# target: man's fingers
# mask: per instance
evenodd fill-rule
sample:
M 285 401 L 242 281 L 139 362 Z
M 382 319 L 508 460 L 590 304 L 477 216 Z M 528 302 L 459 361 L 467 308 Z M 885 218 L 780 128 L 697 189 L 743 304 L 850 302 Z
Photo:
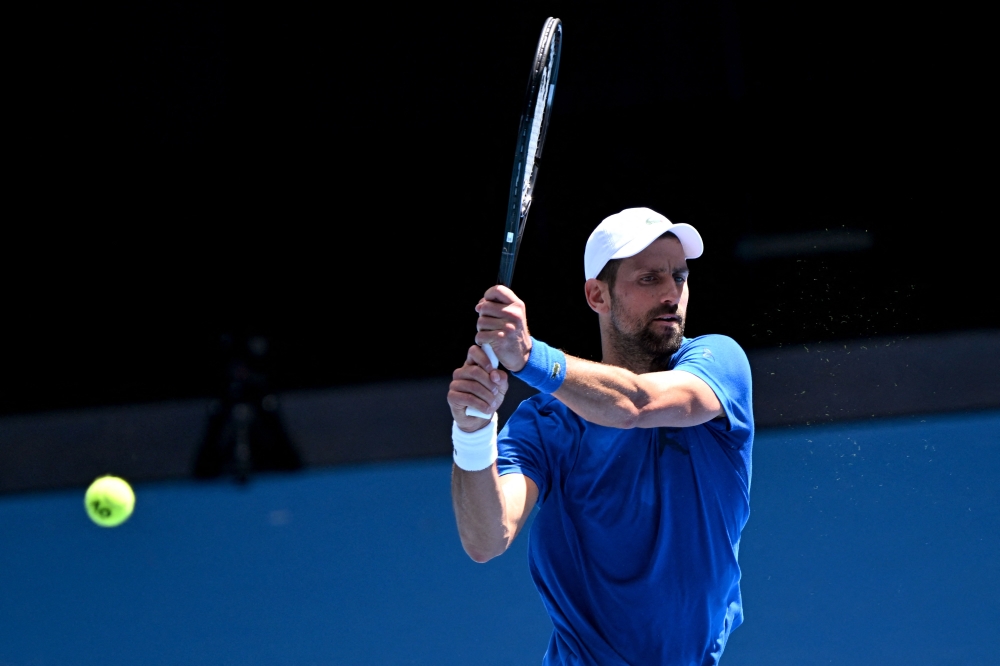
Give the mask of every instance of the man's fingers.
M 509 388 L 508 376 L 507 373 L 501 370 L 493 370 L 490 374 L 491 380 L 496 384 L 501 401 L 506 394 Z
M 487 354 L 485 352 L 479 345 L 474 345 L 469 348 L 467 355 L 467 362 L 475 365 L 487 371 L 495 369 Z
M 519 300 L 512 290 L 505 286 L 501 285 L 497 285 L 487 290 L 477 306 L 477 312 L 480 305 L 485 302 L 494 302 L 504 304 L 519 302 Z
M 497 331 L 482 331 L 476 334 L 475 339 L 477 345 L 481 345 L 489 343 L 492 345 L 497 345 L 501 338 L 502 332 L 498 333 Z
M 504 303 L 511 303 L 519 301 L 518 297 L 516 295 L 509 287 L 502 285 L 496 285 L 487 290 L 483 297 L 489 301 L 494 301 Z
M 495 352 L 505 338 L 509 339 L 513 338 L 516 339 L 516 333 L 511 331 L 496 330 L 492 331 L 482 331 L 476 334 L 474 338 L 477 345 L 491 344 Z
M 477 322 L 477 329 L 482 330 L 491 328 L 512 327 L 519 325 L 525 319 L 524 315 L 524 311 L 522 307 L 514 304 L 501 307 L 498 303 L 484 303 L 481 307 L 477 308 L 479 315 Z
M 477 320 L 476 327 L 477 332 L 490 332 L 495 331 L 508 332 L 512 334 L 520 329 L 516 320 L 480 316 Z
M 448 401 L 449 405 L 453 411 L 454 419 L 461 421 L 465 418 L 482 418 L 480 417 L 474 417 L 465 413 L 468 406 L 482 413 L 491 414 L 494 410 L 486 403 L 475 396 L 466 393 L 449 391 L 448 396 Z
M 477 332 L 488 331 L 508 331 L 513 333 L 525 327 L 523 307 L 517 304 L 502 306 L 496 303 L 483 303 L 476 309 L 480 312 L 476 324 Z
M 516 319 L 520 317 L 523 311 L 523 306 L 519 303 L 511 303 L 505 304 L 492 301 L 481 300 L 476 306 L 476 310 L 481 316 L 485 316 L 506 319 Z
M 487 391 L 494 395 L 499 394 L 500 390 L 497 382 L 493 381 L 491 372 L 484 369 L 478 365 L 466 364 L 453 372 L 453 381 L 470 381 L 478 383 Z
M 473 407 L 482 412 L 488 413 L 494 411 L 500 404 L 502 397 L 488 390 L 478 382 L 469 380 L 455 380 L 451 382 L 448 398 L 449 403 L 457 407 Z
M 499 392 L 494 393 L 478 382 L 469 380 L 457 380 L 452 382 L 451 389 L 462 393 L 466 393 L 474 396 L 484 403 L 488 410 L 499 406 L 501 398 Z

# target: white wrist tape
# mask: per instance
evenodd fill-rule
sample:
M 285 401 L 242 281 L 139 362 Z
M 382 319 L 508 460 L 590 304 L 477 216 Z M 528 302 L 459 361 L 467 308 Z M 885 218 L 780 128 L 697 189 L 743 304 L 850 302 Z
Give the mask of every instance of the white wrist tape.
M 470 433 L 461 430 L 454 421 L 452 431 L 453 451 L 453 460 L 458 467 L 466 471 L 479 471 L 490 467 L 497 458 L 497 416 L 495 412 L 489 424 L 479 430 Z

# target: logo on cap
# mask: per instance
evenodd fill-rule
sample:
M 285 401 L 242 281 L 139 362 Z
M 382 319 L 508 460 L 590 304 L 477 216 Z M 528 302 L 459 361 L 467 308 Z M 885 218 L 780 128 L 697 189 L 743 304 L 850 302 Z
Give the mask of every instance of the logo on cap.
M 664 221 L 664 218 L 656 217 L 651 217 L 646 219 L 646 224 L 649 225 L 662 222 Z

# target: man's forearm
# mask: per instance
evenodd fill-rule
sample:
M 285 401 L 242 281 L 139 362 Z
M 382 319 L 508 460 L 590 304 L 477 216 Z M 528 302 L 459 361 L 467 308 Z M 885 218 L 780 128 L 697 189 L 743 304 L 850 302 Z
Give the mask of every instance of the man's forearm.
M 588 361 L 566 355 L 566 379 L 553 395 L 578 415 L 588 421 L 614 428 L 657 427 L 664 426 L 687 427 L 706 422 L 722 412 L 716 396 L 702 381 L 685 372 L 667 371 L 638 375 L 625 368 Z
M 585 420 L 605 426 L 628 429 L 636 426 L 643 407 L 650 402 L 650 397 L 640 384 L 638 376 L 624 368 L 592 362 L 566 355 L 566 379 L 553 395 Z
M 460 538 L 467 554 L 477 562 L 484 562 L 505 552 L 512 538 L 507 525 L 504 493 L 494 464 L 481 471 L 470 472 L 453 465 L 452 484 L 452 497 Z

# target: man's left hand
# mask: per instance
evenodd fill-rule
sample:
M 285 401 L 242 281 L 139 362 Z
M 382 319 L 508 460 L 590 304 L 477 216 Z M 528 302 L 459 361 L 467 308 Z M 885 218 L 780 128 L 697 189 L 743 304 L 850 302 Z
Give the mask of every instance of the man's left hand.
M 520 371 L 526 364 L 531 351 L 531 341 L 526 321 L 525 304 L 507 287 L 498 285 L 487 290 L 475 309 L 478 313 L 476 343 L 482 345 L 489 342 L 502 365 L 512 372 Z

